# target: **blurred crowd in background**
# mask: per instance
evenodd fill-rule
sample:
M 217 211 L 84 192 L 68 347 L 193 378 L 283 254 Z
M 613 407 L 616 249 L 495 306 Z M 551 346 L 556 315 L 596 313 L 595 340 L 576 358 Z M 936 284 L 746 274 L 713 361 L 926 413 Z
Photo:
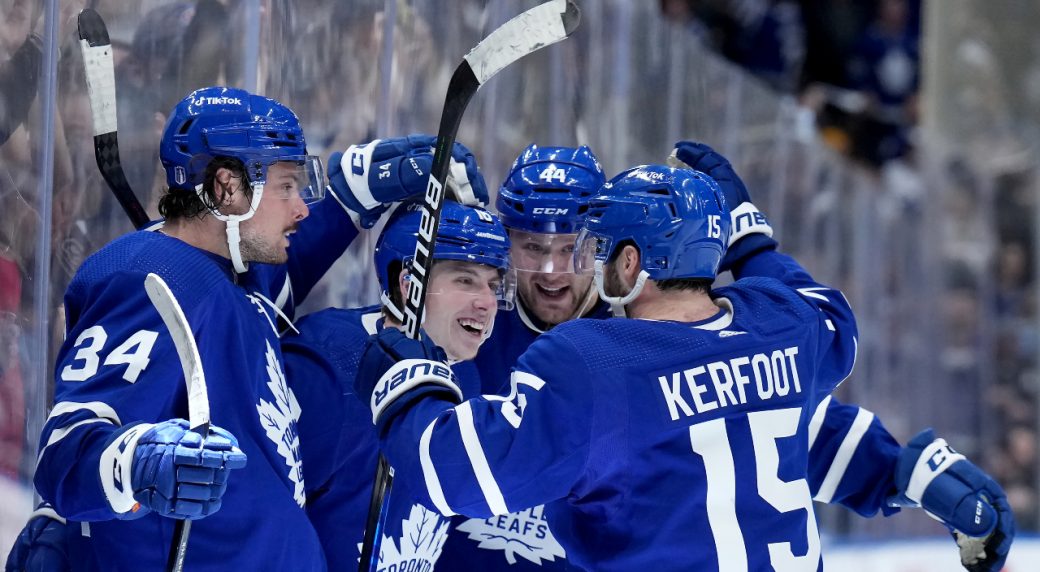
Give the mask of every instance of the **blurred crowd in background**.
M 912 151 L 913 131 L 917 121 L 917 96 L 920 85 L 921 0 L 880 0 L 868 2 L 849 0 L 659 0 L 664 16 L 692 29 L 703 42 L 779 92 L 797 94 L 801 103 L 814 112 L 824 141 L 842 153 L 873 166 L 906 156 Z
M 1037 179 L 1040 99 L 1040 40 L 1032 37 L 1039 15 L 975 0 L 958 0 L 930 19 L 921 0 L 600 0 L 582 3 L 585 21 L 575 38 L 503 74 L 480 92 L 459 135 L 477 154 L 493 193 L 515 155 L 527 144 L 591 145 L 611 174 L 636 163 L 661 161 L 675 139 L 702 139 L 730 156 L 773 221 L 782 243 L 822 279 L 843 287 L 861 317 L 864 341 L 855 377 L 841 389 L 846 400 L 872 408 L 901 441 L 930 424 L 1004 484 L 1022 529 L 1038 531 L 1038 355 L 1040 340 L 1036 276 Z M 533 2 L 496 0 L 437 3 L 418 0 L 314 0 L 80 1 L 0 0 L 0 355 L 0 481 L 30 483 L 38 433 L 50 401 L 52 357 L 63 337 L 62 293 L 83 258 L 130 227 L 94 165 L 91 117 L 74 15 L 89 3 L 107 20 L 115 57 L 122 161 L 131 185 L 153 215 L 162 184 L 156 148 L 167 110 L 192 89 L 217 83 L 244 87 L 286 101 L 300 115 L 312 154 L 324 155 L 373 138 L 435 129 L 447 79 L 462 55 L 488 31 Z M 374 303 L 378 294 L 369 262 L 372 242 L 359 239 L 307 302 L 307 309 Z M 921 531 L 916 521 L 864 523 L 841 512 L 824 512 L 825 529 L 833 534 L 889 536 Z M 22 525 L 21 516 L 0 512 L 0 547 Z M 936 32 L 929 60 L 922 42 Z M 953 65 L 959 72 L 941 76 L 937 70 Z

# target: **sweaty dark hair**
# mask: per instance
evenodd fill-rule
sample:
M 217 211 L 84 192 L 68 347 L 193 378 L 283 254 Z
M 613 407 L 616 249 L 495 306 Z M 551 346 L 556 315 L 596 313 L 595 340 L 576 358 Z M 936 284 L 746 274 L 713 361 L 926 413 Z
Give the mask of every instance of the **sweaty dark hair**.
M 202 196 L 192 190 L 169 190 L 159 199 L 158 210 L 161 216 L 168 220 L 182 219 L 191 217 L 202 218 L 210 209 L 214 210 L 221 206 L 217 201 L 214 189 L 216 172 L 221 168 L 226 168 L 232 171 L 236 177 L 242 177 L 243 183 L 242 188 L 246 194 L 247 199 L 252 199 L 252 189 L 245 174 L 244 164 L 238 159 L 227 157 L 215 157 L 207 166 L 204 177 Z M 224 204 L 228 203 L 232 197 L 228 196 L 224 198 Z
M 679 291 L 686 290 L 700 292 L 706 294 L 710 293 L 711 287 L 713 280 L 701 278 L 676 278 L 657 281 L 655 281 L 657 288 L 662 291 Z

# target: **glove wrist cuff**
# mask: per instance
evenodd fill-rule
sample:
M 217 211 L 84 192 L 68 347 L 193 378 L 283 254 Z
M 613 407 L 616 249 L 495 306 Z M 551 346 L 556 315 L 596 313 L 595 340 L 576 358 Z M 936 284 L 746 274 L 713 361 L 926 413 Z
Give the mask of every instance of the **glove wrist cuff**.
M 116 514 L 123 514 L 131 511 L 137 503 L 131 484 L 134 453 L 139 439 L 155 424 L 135 424 L 115 434 L 101 454 L 99 465 L 99 475 L 102 489 L 111 508 Z
M 340 160 L 340 167 L 347 185 L 362 209 L 366 211 L 374 209 L 382 205 L 380 201 L 375 199 L 370 188 L 368 167 L 372 164 L 372 156 L 380 142 L 378 139 L 364 145 L 353 145 L 344 152 Z
M 744 202 L 731 211 L 731 222 L 732 230 L 728 245 L 731 246 L 741 239 L 752 234 L 762 234 L 768 237 L 772 237 L 773 231 L 767 219 L 752 202 Z
M 444 363 L 437 361 L 421 359 L 406 359 L 398 362 L 385 373 L 378 381 L 370 399 L 370 405 L 373 415 L 373 424 L 378 423 L 380 417 L 387 408 L 406 393 L 422 385 L 436 385 L 449 390 L 461 403 L 462 395 L 451 369 Z
M 904 494 L 910 501 L 921 504 L 924 492 L 934 479 L 944 472 L 957 461 L 964 460 L 964 456 L 954 451 L 943 438 L 938 438 L 924 448 L 916 461 Z

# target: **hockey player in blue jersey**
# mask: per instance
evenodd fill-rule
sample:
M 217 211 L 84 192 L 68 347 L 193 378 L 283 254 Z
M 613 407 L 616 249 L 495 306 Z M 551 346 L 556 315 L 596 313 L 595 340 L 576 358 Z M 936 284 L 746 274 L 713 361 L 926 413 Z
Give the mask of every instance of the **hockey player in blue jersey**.
M 496 206 L 514 242 L 513 264 L 519 275 L 516 310 L 499 314 L 494 332 L 476 359 L 487 394 L 498 390 L 486 381 L 504 378 L 514 362 L 539 333 L 574 315 L 603 318 L 610 313 L 603 303 L 582 310 L 577 296 L 565 300 L 574 304 L 562 313 L 552 296 L 542 295 L 531 283 L 571 286 L 583 277 L 573 275 L 565 256 L 571 252 L 590 197 L 598 186 L 591 184 L 600 168 L 589 148 L 539 147 L 532 145 L 518 157 L 499 191 Z M 907 484 L 897 482 L 896 464 L 902 455 L 904 464 L 919 457 L 920 444 L 902 449 L 877 418 L 867 410 L 828 398 L 813 415 L 809 461 L 809 485 L 816 501 L 842 504 L 864 516 L 897 511 L 888 504 Z M 542 509 L 532 509 L 497 519 L 455 517 L 456 527 L 445 545 L 440 562 L 450 569 L 477 562 L 481 569 L 526 570 L 567 569 L 565 556 L 542 518 Z M 746 191 L 727 161 L 705 144 L 689 142 L 678 143 L 679 155 L 718 180 L 733 203 L 745 201 Z M 975 485 L 971 488 L 957 487 L 951 479 L 942 479 L 928 492 L 933 514 L 941 504 L 956 505 L 984 484 L 993 488 L 997 503 L 1006 503 L 998 485 L 966 459 L 960 469 Z M 1013 533 L 1013 518 L 1003 512 L 996 533 L 990 538 L 991 554 L 979 561 L 963 549 L 965 565 L 980 570 L 1000 570 L 1011 541 L 995 540 Z M 526 243 L 531 253 L 520 249 Z M 552 256 L 544 245 L 552 245 Z
M 497 314 L 495 329 L 474 360 L 482 382 L 482 394 L 496 394 L 520 356 L 539 334 L 560 323 L 578 317 L 606 318 L 610 315 L 609 307 L 600 301 L 592 285 L 592 276 L 579 275 L 573 272 L 573 248 L 591 198 L 606 181 L 600 163 L 589 147 L 541 147 L 531 144 L 514 161 L 497 195 L 496 208 L 510 236 L 512 265 L 517 277 L 517 296 L 514 310 Z M 478 569 L 483 570 L 568 570 L 564 551 L 545 521 L 543 507 L 534 507 L 494 519 L 472 518 L 460 515 L 453 517 L 453 529 L 444 547 L 440 561 L 444 570 Z
M 235 89 L 211 88 L 193 93 L 178 104 L 165 126 L 160 152 L 170 188 L 159 204 L 166 221 L 161 232 L 138 232 L 122 236 L 87 259 L 66 291 L 67 338 L 57 357 L 55 403 L 42 434 L 35 483 L 38 493 L 66 518 L 83 523 L 84 535 L 70 535 L 70 564 L 81 570 L 158 570 L 166 563 L 175 519 L 199 519 L 186 557 L 193 569 L 223 569 L 231 562 L 248 568 L 258 556 L 306 570 L 323 570 L 320 547 L 302 509 L 303 482 L 294 427 L 299 415 L 282 375 L 274 311 L 265 300 L 275 296 L 261 282 L 240 288 L 234 278 L 250 263 L 285 264 L 291 235 L 309 212 L 305 200 L 320 198 L 325 188 L 318 161 L 307 154 L 303 134 L 293 112 L 278 102 Z M 206 376 L 213 424 L 205 437 L 187 430 L 187 391 L 170 333 L 144 292 L 144 277 L 155 272 L 166 281 L 191 325 Z M 238 549 L 236 543 L 245 536 L 281 549 L 257 553 Z M 237 480 L 229 474 L 232 468 L 242 473 Z
M 170 188 L 160 207 L 167 220 L 160 233 L 133 233 L 111 244 L 86 262 L 66 294 L 69 339 L 59 356 L 56 405 L 43 432 L 36 482 L 40 494 L 68 518 L 83 522 L 81 535 L 69 534 L 68 556 L 74 569 L 157 569 L 165 562 L 174 521 L 158 517 L 200 518 L 217 513 L 197 526 L 187 557 L 192 569 L 271 566 L 317 571 L 325 567 L 317 538 L 302 509 L 304 484 L 296 430 L 300 410 L 282 375 L 275 324 L 283 304 L 290 313 L 294 287 L 302 297 L 356 234 L 343 206 L 363 225 L 386 209 L 382 206 L 423 189 L 421 165 L 430 163 L 429 141 L 409 137 L 354 147 L 363 160 L 351 160 L 351 177 L 344 177 L 339 161 L 332 167 L 334 198 L 314 205 L 322 224 L 293 236 L 311 256 L 286 256 L 290 238 L 307 211 L 304 199 L 318 199 L 325 188 L 318 161 L 308 155 L 296 115 L 280 103 L 236 89 L 209 88 L 192 93 L 173 111 L 160 149 Z M 152 270 L 167 280 L 188 317 L 207 373 L 214 427 L 205 439 L 184 430 L 185 388 L 168 333 L 142 292 L 143 276 Z M 487 196 L 470 153 L 452 152 L 464 164 L 474 195 Z M 243 466 L 244 475 L 226 496 L 228 471 Z M 49 525 L 29 524 L 27 534 L 46 532 Z M 244 537 L 263 549 L 237 549 Z M 412 186 L 404 179 L 408 164 L 416 172 Z M 100 469 L 101 462 L 123 468 L 119 473 Z
M 379 448 L 370 410 L 351 394 L 358 362 L 367 337 L 384 327 L 400 327 L 408 270 L 407 260 L 412 257 L 420 224 L 421 204 L 400 206 L 390 218 L 376 244 L 374 260 L 383 294 L 382 305 L 350 310 L 330 309 L 311 314 L 296 322 L 299 333 L 282 338 L 287 375 L 302 407 L 322 413 L 300 421 L 300 436 L 308 483 L 307 513 L 320 538 L 331 571 L 356 570 Z M 509 272 L 509 239 L 497 218 L 482 209 L 446 202 L 442 212 L 426 306 L 425 329 L 454 362 L 453 371 L 465 396 L 480 395 L 479 380 L 470 360 L 492 329 L 499 304 L 507 308 L 513 295 Z M 430 570 L 436 564 L 449 528 L 449 520 L 414 499 L 404 484 L 392 488 L 380 546 L 379 571 Z
M 880 511 L 889 516 L 901 507 L 921 507 L 947 527 L 958 544 L 962 566 L 973 572 L 997 572 L 1002 569 L 1015 535 L 1015 521 L 1003 489 L 987 474 L 927 429 L 912 438 L 905 447 L 900 447 L 872 412 L 828 398 L 817 408 L 810 423 L 809 482 L 815 501 L 838 503 L 864 516 L 871 516 Z M 721 185 L 732 208 L 732 225 L 737 231 L 730 241 L 731 246 L 722 263 L 722 270 L 730 270 L 737 280 L 746 275 L 750 268 L 742 261 L 757 249 L 775 247 L 768 223 L 751 202 L 745 185 L 727 160 L 706 144 L 689 141 L 676 143 L 671 162 L 707 173 Z
M 627 312 L 629 319 L 577 320 L 552 328 L 523 353 L 512 376 L 508 395 L 460 401 L 457 385 L 421 360 L 437 361 L 432 343 L 406 340 L 399 333 L 385 330 L 371 339 L 358 369 L 357 395 L 369 397 L 384 451 L 402 479 L 442 512 L 491 517 L 546 503 L 547 520 L 575 566 L 598 570 L 631 570 L 649 567 L 660 570 L 817 569 L 820 564 L 819 541 L 805 471 L 809 417 L 817 404 L 851 371 L 855 350 L 855 323 L 843 295 L 813 281 L 794 261 L 768 248 L 750 257 L 758 276 L 709 292 L 730 234 L 729 211 L 716 184 L 705 174 L 656 166 L 632 169 L 614 178 L 590 204 L 588 221 L 576 246 L 578 259 L 592 271 L 599 296 Z

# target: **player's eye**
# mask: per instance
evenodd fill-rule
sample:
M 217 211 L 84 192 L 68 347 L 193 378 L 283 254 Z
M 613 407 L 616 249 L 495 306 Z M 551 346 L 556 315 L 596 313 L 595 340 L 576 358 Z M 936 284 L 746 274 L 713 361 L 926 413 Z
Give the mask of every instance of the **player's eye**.
M 535 254 L 540 254 L 544 249 L 540 244 L 534 243 L 526 243 L 523 248 L 530 253 Z

